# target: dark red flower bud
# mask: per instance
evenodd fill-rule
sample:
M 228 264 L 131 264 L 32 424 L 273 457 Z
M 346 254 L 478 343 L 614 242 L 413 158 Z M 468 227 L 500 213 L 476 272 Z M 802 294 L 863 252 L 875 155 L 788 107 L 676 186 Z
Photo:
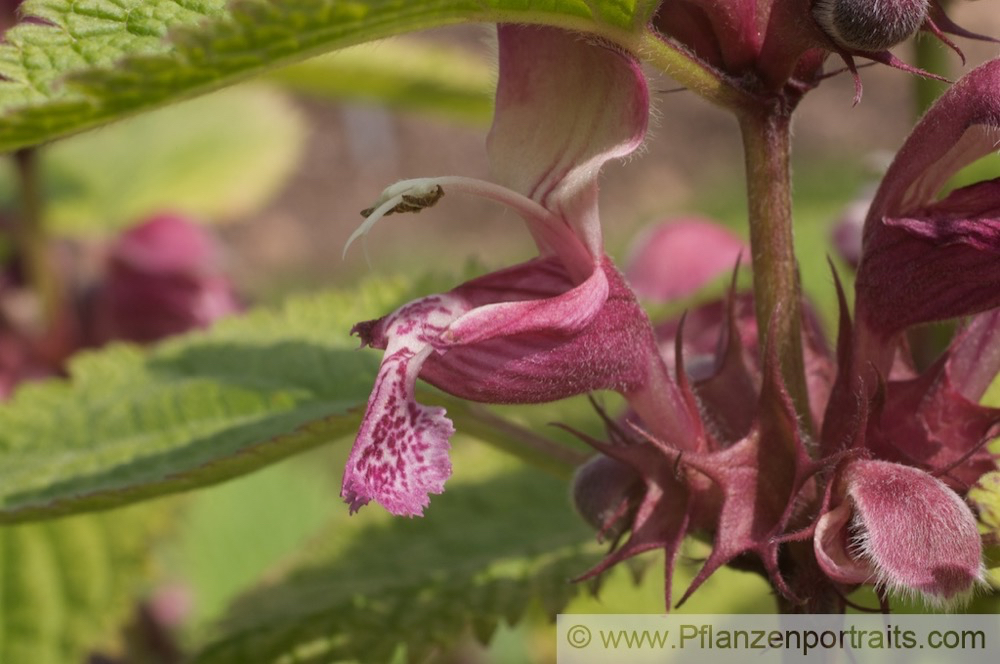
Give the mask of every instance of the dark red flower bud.
M 872 582 L 891 591 L 920 596 L 931 606 L 950 607 L 966 601 L 983 578 L 981 543 L 974 515 L 962 498 L 937 479 L 913 467 L 876 460 L 862 460 L 851 463 L 844 471 L 846 501 L 838 507 L 825 513 L 817 525 L 814 547 L 819 564 L 826 574 L 836 582 L 849 585 Z
M 825 34 L 837 45 L 849 51 L 880 52 L 899 44 L 914 34 L 926 20 L 928 12 L 928 0 L 814 0 L 812 11 L 816 21 Z
M 171 335 L 206 326 L 223 316 L 239 311 L 241 306 L 229 282 L 221 273 L 218 249 L 213 238 L 201 227 L 179 216 L 161 215 L 125 232 L 111 248 L 106 279 L 95 296 L 92 341 L 100 343 L 114 339 L 149 342 Z
M 574 476 L 572 488 L 572 497 L 575 508 L 586 522 L 604 535 L 613 538 L 622 533 L 630 521 L 630 514 L 642 492 L 642 480 L 636 471 L 624 463 L 603 455 L 597 455 L 579 467 Z

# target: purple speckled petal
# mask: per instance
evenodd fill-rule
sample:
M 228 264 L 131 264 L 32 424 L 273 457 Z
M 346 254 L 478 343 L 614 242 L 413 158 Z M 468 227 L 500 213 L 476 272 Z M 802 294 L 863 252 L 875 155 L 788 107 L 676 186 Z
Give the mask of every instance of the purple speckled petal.
M 670 395 L 645 393 L 664 388 L 655 378 L 660 364 L 651 326 L 620 275 L 606 258 L 586 282 L 576 286 L 557 257 L 535 260 L 472 280 L 445 294 L 430 296 L 410 303 L 382 319 L 360 323 L 355 328 L 363 344 L 387 350 L 345 474 L 342 496 L 356 509 L 373 498 L 395 514 L 420 515 L 430 493 L 439 493 L 450 471 L 447 462 L 448 438 L 453 430 L 441 409 L 423 407 L 414 401 L 414 381 L 418 376 L 452 395 L 492 403 L 540 403 L 600 389 L 613 389 L 655 407 L 655 412 L 641 411 L 652 423 L 674 417 L 682 423 L 667 422 L 674 431 L 687 426 L 685 413 L 673 413 L 663 407 Z
M 596 389 L 615 389 L 641 404 L 657 405 L 649 420 L 681 433 L 689 426 L 685 413 L 670 414 L 672 387 L 657 354 L 650 324 L 623 279 L 604 254 L 597 211 L 597 175 L 603 162 L 632 153 L 643 140 L 648 119 L 648 86 L 635 59 L 581 35 L 551 28 L 505 25 L 498 27 L 500 69 L 494 123 L 487 143 L 495 181 L 502 186 L 463 183 L 469 191 L 509 203 L 523 215 L 543 257 L 470 281 L 445 294 L 420 299 L 383 318 L 355 326 L 364 344 L 387 350 L 345 473 L 342 495 L 355 510 L 373 498 L 395 514 L 419 515 L 428 503 L 428 493 L 440 493 L 450 472 L 447 453 L 452 426 L 440 409 L 425 408 L 414 401 L 414 382 L 418 376 L 456 396 L 495 403 L 544 402 Z
M 360 323 L 353 331 L 360 334 L 363 344 L 384 342 L 386 351 L 360 428 L 345 469 L 341 494 L 353 512 L 374 499 L 395 515 L 419 516 L 429 503 L 429 493 L 441 493 L 445 480 L 450 476 L 451 466 L 448 457 L 449 439 L 454 429 L 443 408 L 425 407 L 414 400 L 414 385 L 421 366 L 434 349 L 434 344 L 444 329 L 468 307 L 461 299 L 446 294 L 432 296 L 407 304 L 388 317 L 377 322 Z

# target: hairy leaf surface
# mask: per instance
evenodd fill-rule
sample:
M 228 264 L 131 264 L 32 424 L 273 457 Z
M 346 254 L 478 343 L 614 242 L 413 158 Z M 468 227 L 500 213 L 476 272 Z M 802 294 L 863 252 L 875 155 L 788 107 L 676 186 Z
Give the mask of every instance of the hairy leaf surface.
M 360 528 L 339 518 L 315 542 L 311 549 L 236 602 L 209 646 L 195 660 L 201 664 L 222 664 L 248 661 L 273 662 L 295 654 L 301 662 L 341 661 L 386 662 L 402 647 L 408 661 L 425 661 L 428 654 L 448 648 L 469 631 L 487 642 L 501 620 L 514 625 L 532 602 L 541 602 L 545 611 L 554 616 L 581 587 L 568 582 L 595 562 L 598 548 L 588 545 L 594 535 L 570 509 L 565 483 L 533 469 L 516 469 L 510 460 L 497 461 L 497 453 L 478 447 L 455 452 L 456 474 L 444 495 L 436 496 L 424 518 L 409 520 L 364 514 L 367 519 Z
M 410 31 L 465 22 L 512 22 L 543 23 L 582 30 L 622 41 L 644 25 L 656 3 L 644 0 L 421 0 L 238 0 L 227 7 L 222 0 L 27 0 L 23 12 L 46 20 L 46 25 L 24 24 L 9 31 L 0 49 L 0 151 L 36 144 L 142 111 L 219 88 L 283 64 L 288 64 L 339 48 Z

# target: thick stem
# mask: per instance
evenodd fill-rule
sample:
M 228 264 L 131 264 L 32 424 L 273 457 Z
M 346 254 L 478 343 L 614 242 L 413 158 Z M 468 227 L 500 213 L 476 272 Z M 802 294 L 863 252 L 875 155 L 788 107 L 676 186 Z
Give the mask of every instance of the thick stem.
M 794 253 L 791 199 L 790 160 L 790 110 L 777 104 L 742 114 L 740 118 L 745 154 L 749 221 L 756 314 L 762 355 L 766 349 L 778 358 L 781 375 L 801 420 L 809 428 L 810 419 L 801 334 L 801 301 L 799 276 Z
M 813 549 L 812 537 L 806 540 L 789 542 L 782 554 L 787 576 L 793 593 L 797 596 L 796 602 L 777 594 L 778 612 L 784 614 L 842 614 L 845 607 L 844 599 L 819 567 Z
M 748 107 L 752 102 L 751 96 L 738 87 L 730 83 L 727 78 L 660 35 L 654 29 L 648 29 L 631 49 L 641 55 L 642 59 L 671 77 L 683 86 L 720 107 L 736 110 Z

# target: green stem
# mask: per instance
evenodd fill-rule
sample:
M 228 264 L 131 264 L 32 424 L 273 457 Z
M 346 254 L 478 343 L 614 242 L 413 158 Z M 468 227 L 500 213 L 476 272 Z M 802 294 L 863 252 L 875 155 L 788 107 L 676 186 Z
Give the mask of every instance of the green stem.
M 23 262 L 27 279 L 41 304 L 43 324 L 47 327 L 54 321 L 59 305 L 59 295 L 57 283 L 49 261 L 47 238 L 42 220 L 42 198 L 38 174 L 37 151 L 31 147 L 15 151 L 14 156 L 19 180 L 21 208 L 15 231 L 18 252 Z
M 539 435 L 528 429 L 475 404 L 467 404 L 460 410 L 451 410 L 450 414 L 454 420 L 459 430 L 557 476 L 566 479 L 571 478 L 575 469 L 587 459 L 589 455 Z
M 914 40 L 914 52 L 915 60 L 914 64 L 917 68 L 949 78 L 952 71 L 951 61 L 956 55 L 935 37 L 927 33 L 919 32 Z M 915 117 L 919 118 L 947 88 L 949 84 L 938 80 L 918 76 L 913 78 Z M 942 4 L 946 4 L 946 0 L 940 0 Z
M 639 54 L 643 60 L 654 66 L 688 89 L 717 105 L 734 110 L 748 107 L 754 99 L 741 89 L 729 83 L 726 77 L 705 64 L 681 48 L 673 44 L 650 28 L 643 32 L 636 43 L 626 44 L 629 48 Z
M 484 406 L 463 401 L 438 392 L 420 393 L 420 402 L 444 407 L 458 430 L 563 479 L 571 478 L 576 468 L 588 459 L 590 455 L 540 435 L 529 429 L 491 411 Z
M 794 253 L 791 200 L 790 133 L 791 110 L 779 103 L 741 114 L 740 123 L 744 144 L 755 303 L 762 357 L 767 343 L 775 344 L 771 350 L 778 358 L 781 375 L 799 416 L 808 428 L 810 420 L 801 333 L 801 302 L 799 276 Z

